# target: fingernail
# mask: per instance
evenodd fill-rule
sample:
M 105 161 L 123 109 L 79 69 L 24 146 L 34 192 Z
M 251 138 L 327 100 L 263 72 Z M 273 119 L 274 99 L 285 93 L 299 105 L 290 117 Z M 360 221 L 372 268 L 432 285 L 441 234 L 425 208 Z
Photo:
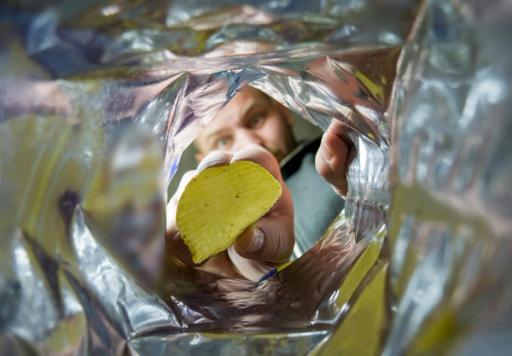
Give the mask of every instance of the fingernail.
M 205 163 L 201 162 L 198 166 L 197 171 L 200 172 L 206 169 L 207 168 L 215 166 L 224 165 L 228 163 L 224 160 L 221 159 L 217 160 L 206 162 Z
M 253 236 L 248 246 L 246 251 L 249 253 L 254 253 L 258 251 L 262 248 L 264 241 L 264 236 L 263 232 L 259 229 L 258 228 L 254 230 Z
M 197 173 L 207 168 L 214 166 L 229 164 L 230 161 L 232 157 L 232 154 L 226 151 L 211 151 L 199 164 L 197 169 Z

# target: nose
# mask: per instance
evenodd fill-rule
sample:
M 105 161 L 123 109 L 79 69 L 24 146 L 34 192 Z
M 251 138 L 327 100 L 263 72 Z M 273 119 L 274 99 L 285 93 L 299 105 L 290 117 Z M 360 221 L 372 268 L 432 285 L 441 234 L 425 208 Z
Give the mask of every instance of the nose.
M 263 141 L 259 135 L 253 130 L 244 128 L 237 131 L 235 138 L 235 143 L 234 141 L 233 149 L 236 150 L 242 149 L 252 144 L 257 144 L 263 146 Z

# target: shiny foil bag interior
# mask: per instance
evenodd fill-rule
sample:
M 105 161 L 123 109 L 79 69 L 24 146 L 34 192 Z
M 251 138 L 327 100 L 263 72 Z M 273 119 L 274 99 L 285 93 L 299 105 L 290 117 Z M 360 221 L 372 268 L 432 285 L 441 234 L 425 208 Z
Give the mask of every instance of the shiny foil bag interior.
M 512 149 L 508 139 L 511 69 L 507 36 L 512 9 L 506 1 L 324 1 L 316 3 L 301 1 L 153 1 L 57 1 L 42 3 L 25 0 L 0 4 L 0 353 L 8 355 L 41 354 L 326 354 L 503 354 L 512 347 L 508 337 L 512 326 L 510 268 Z M 349 138 L 357 153 L 348 170 L 349 189 L 345 208 L 314 247 L 277 274 L 261 283 L 222 279 L 166 260 L 164 243 L 167 188 L 178 167 L 182 152 L 194 139 L 201 123 L 206 123 L 245 85 L 252 85 L 323 130 L 335 119 L 350 127 Z M 238 286 L 236 293 L 219 287 L 227 283 Z

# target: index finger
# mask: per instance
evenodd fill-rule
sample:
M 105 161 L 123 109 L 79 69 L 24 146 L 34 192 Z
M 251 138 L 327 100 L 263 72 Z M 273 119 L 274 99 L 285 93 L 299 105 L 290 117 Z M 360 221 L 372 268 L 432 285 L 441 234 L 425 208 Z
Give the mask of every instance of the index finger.
M 261 146 L 256 144 L 253 144 L 241 150 L 234 153 L 232 158 L 231 163 L 238 161 L 245 160 L 251 161 L 260 165 L 266 169 L 282 184 L 284 184 L 280 170 L 279 164 L 276 158 L 269 151 L 265 149 Z

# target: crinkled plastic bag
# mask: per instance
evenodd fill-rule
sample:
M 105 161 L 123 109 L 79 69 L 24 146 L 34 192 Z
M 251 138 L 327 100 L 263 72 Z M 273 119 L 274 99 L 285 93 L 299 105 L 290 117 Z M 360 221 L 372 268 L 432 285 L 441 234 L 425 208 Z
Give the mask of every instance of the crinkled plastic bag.
M 304 354 L 503 353 L 511 347 L 507 334 L 511 326 L 509 260 L 512 162 L 507 137 L 510 68 L 506 35 L 511 8 L 504 2 L 327 1 L 318 3 L 295 1 L 212 2 L 196 0 L 185 2 L 58 2 L 43 4 L 10 1 L 0 6 L 0 139 L 0 252 L 0 348 L 4 354 L 46 353 L 55 354 L 189 354 L 193 353 Z M 218 279 L 194 270 L 177 269 L 172 263 L 164 266 L 166 280 L 152 280 L 164 257 L 165 191 L 176 170 L 183 150 L 193 141 L 200 124 L 206 123 L 244 85 L 252 85 L 324 130 L 333 119 L 347 124 L 357 154 L 348 171 L 349 191 L 345 209 L 317 245 L 272 278 L 260 284 L 236 281 L 244 287 L 236 292 L 221 291 Z

